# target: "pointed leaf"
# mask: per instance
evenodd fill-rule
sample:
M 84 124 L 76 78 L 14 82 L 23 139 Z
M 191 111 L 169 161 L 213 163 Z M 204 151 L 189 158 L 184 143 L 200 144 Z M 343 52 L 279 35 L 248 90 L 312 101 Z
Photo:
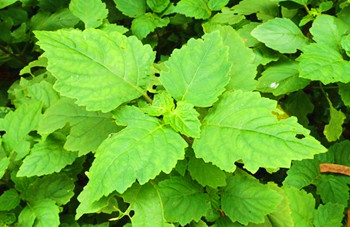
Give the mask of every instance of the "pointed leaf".
M 225 213 L 233 222 L 237 221 L 246 226 L 249 222 L 258 223 L 264 223 L 264 216 L 275 211 L 278 205 L 281 201 L 282 197 L 279 193 L 260 183 L 256 179 L 240 176 L 234 176 L 227 179 L 227 185 L 224 189 L 222 196 L 221 201 L 222 208 Z
M 161 72 L 160 81 L 169 93 L 178 101 L 185 101 L 199 107 L 207 107 L 212 105 L 216 101 L 218 96 L 224 91 L 224 88 L 229 81 L 228 74 L 230 67 L 228 60 L 227 49 L 222 42 L 219 32 L 213 32 L 203 36 L 204 40 L 198 39 L 190 39 L 187 44 L 179 50 L 174 50 L 170 58 L 166 63 L 167 69 Z
M 344 60 L 339 52 L 325 44 L 311 44 L 303 48 L 303 54 L 298 58 L 300 62 L 300 77 L 312 80 L 318 80 L 325 84 L 336 82 L 341 82 L 345 83 L 350 82 L 350 63 Z
M 200 122 L 198 118 L 199 117 L 199 113 L 194 109 L 193 105 L 182 101 L 178 101 L 175 110 L 165 113 L 164 118 L 163 118 L 165 123 L 170 125 L 174 130 L 179 132 L 189 137 L 198 138 L 200 135 Z
M 54 88 L 59 91 L 62 95 L 77 99 L 76 104 L 86 106 L 88 111 L 98 111 L 107 112 L 114 109 L 123 103 L 137 98 L 146 93 L 145 88 L 148 82 L 148 75 L 155 56 L 150 46 L 144 45 L 135 37 L 127 37 L 118 33 L 109 33 L 98 30 L 89 29 L 84 31 L 74 30 L 62 30 L 51 32 L 38 31 L 34 33 L 39 40 L 38 45 L 45 50 L 44 56 L 48 58 L 48 69 L 57 79 Z
M 189 160 L 188 165 L 188 170 L 193 180 L 194 179 L 195 180 L 203 186 L 209 186 L 213 188 L 221 187 L 226 185 L 226 176 L 225 172 L 221 170 L 217 167 L 209 163 L 205 163 L 202 159 L 195 158 L 193 157 Z
M 151 183 L 147 184 L 142 186 L 136 185 L 131 188 L 124 193 L 123 197 L 126 202 L 130 203 L 131 209 L 134 210 L 135 214 L 131 219 L 132 225 L 134 226 L 155 227 L 153 226 L 165 227 L 169 227 L 174 225 L 168 224 L 165 219 L 164 212 L 165 212 L 163 202 L 159 194 L 159 190 L 156 186 Z
M 229 3 L 229 0 L 209 0 L 208 2 L 208 6 L 211 10 L 215 11 L 219 11 L 220 10 L 224 7 Z
M 310 81 L 299 77 L 298 63 L 293 61 L 284 62 L 278 63 L 269 67 L 263 72 L 261 77 L 258 80 L 257 89 L 262 92 L 271 92 L 273 95 L 278 96 L 283 94 L 287 94 L 304 88 L 310 83 Z
M 314 160 L 309 160 L 305 159 L 307 160 L 297 161 L 293 162 L 292 166 L 288 171 L 287 173 L 288 175 L 283 182 L 283 185 L 292 186 L 297 188 L 300 189 L 311 184 L 315 184 L 317 183 L 319 178 L 321 177 L 319 167 L 319 162 L 318 162 Z
M 17 174 L 18 178 L 19 177 L 27 176 L 26 177 L 47 175 L 56 172 L 58 172 L 67 165 L 72 164 L 77 157 L 77 153 L 63 149 L 63 141 L 58 140 L 54 138 L 47 138 L 46 140 L 35 144 L 30 153 L 24 160 Z
M 307 126 L 309 123 L 308 114 L 312 113 L 314 109 L 314 105 L 311 101 L 310 96 L 305 93 L 301 90 L 300 91 L 290 94 L 287 98 L 285 103 L 284 104 L 284 110 L 290 115 L 296 116 L 298 118 L 298 122 L 304 126 Z
M 157 28 L 163 27 L 167 26 L 170 21 L 169 18 L 165 17 L 166 18 L 161 18 L 155 14 L 149 13 L 147 13 L 143 15 L 136 18 L 132 21 L 131 30 L 135 36 L 139 38 L 140 40 L 146 37 L 147 37 L 148 34 L 152 32 Z
M 252 36 L 262 42 L 267 46 L 282 53 L 295 53 L 299 49 L 305 46 L 308 42 L 307 38 L 303 34 L 299 28 L 290 19 L 284 18 L 274 18 L 256 27 L 252 32 Z
M 110 113 L 90 112 L 86 111 L 85 108 L 76 105 L 73 100 L 66 98 L 61 98 L 58 102 L 51 106 L 44 114 L 39 124 L 38 133 L 43 135 L 49 134 L 64 127 L 68 123 L 71 128 L 70 133 L 65 143 L 64 148 L 71 151 L 79 151 L 79 156 L 86 154 L 91 151 L 95 151 L 102 141 L 106 139 L 109 134 L 119 131 L 121 128 L 116 125 Z
M 347 206 L 349 197 L 349 188 L 347 184 L 349 182 L 341 176 L 339 177 L 331 175 L 323 175 L 320 182 L 317 186 L 317 192 L 321 197 L 322 201 L 325 203 L 331 202 L 341 204 L 345 206 Z
M 20 203 L 20 198 L 18 192 L 14 189 L 10 189 L 5 191 L 0 195 L 0 211 L 9 211 L 17 207 Z
M 348 25 L 346 24 L 341 20 L 333 16 L 323 14 L 318 16 L 317 17 L 312 24 L 312 27 L 310 28 L 310 32 L 313 36 L 313 38 L 317 43 L 321 43 L 326 45 L 331 48 L 336 49 L 340 49 L 341 43 L 341 39 L 342 37 L 349 29 Z
M 170 222 L 178 222 L 182 225 L 189 224 L 192 220 L 197 221 L 203 216 L 205 215 L 209 207 L 208 206 L 206 194 L 203 192 L 202 187 L 195 182 L 183 177 L 173 177 L 159 183 L 159 188 L 164 205 L 165 213 L 166 220 Z
M 143 111 L 148 114 L 152 116 L 158 116 L 163 115 L 168 111 L 170 111 L 174 109 L 175 107 L 173 98 L 166 92 L 165 91 L 154 95 L 153 100 L 151 105 L 143 103 L 141 103 L 140 108 Z
M 153 12 L 160 13 L 166 9 L 170 3 L 170 0 L 146 0 L 146 2 L 148 6 L 149 7 L 150 7 Z
M 180 2 L 178 2 L 175 8 L 175 11 L 178 13 L 183 14 L 188 17 L 193 17 L 196 19 L 208 19 L 211 15 L 211 11 L 208 6 L 207 4 L 208 0 L 180 0 Z
M 75 219 L 78 220 L 83 214 L 98 213 L 102 213 L 100 212 L 107 213 L 111 213 L 115 211 L 116 211 L 116 207 L 118 207 L 118 202 L 115 197 L 115 193 L 114 195 L 113 193 L 106 197 L 103 197 L 97 201 L 94 202 L 89 204 L 87 203 L 82 204 L 77 208 L 76 213 Z
M 94 28 L 98 27 L 102 24 L 103 20 L 107 18 L 108 12 L 107 8 L 106 10 L 106 5 L 100 0 L 72 0 L 69 5 L 69 8 L 72 13 L 81 20 L 85 23 L 85 27 L 87 28 L 89 27 Z
M 96 157 L 89 171 L 89 181 L 87 185 L 79 196 L 80 203 L 91 203 L 98 200 L 103 196 L 106 196 L 115 190 L 122 193 L 137 180 L 140 184 L 144 184 L 151 179 L 155 177 L 162 171 L 168 173 L 175 167 L 177 160 L 184 158 L 184 149 L 187 145 L 185 141 L 174 131 L 170 128 L 159 123 L 156 118 L 146 116 L 140 121 L 136 121 L 136 124 L 130 124 L 128 127 L 108 138 L 100 145 L 96 152 Z
M 137 17 L 143 15 L 146 11 L 146 0 L 132 0 L 134 1 L 126 0 L 114 0 L 115 3 L 117 8 L 125 15 L 131 17 Z
M 324 205 L 321 204 L 316 211 L 316 213 L 314 219 L 314 223 L 315 227 L 339 226 L 342 226 L 342 222 L 343 216 L 344 206 L 334 203 L 328 203 Z
M 35 222 L 35 226 L 38 227 L 48 227 L 46 226 L 54 227 L 58 227 L 60 223 L 59 218 L 59 209 L 58 207 L 53 200 L 47 199 L 43 199 L 31 203 L 25 207 L 19 215 L 18 226 L 32 226 L 32 225 L 28 223 L 32 222 L 34 225 L 34 220 Z
M 346 106 L 350 107 L 350 83 L 346 83 L 348 84 L 339 84 L 339 95 L 340 95 L 342 100 Z
M 271 0 L 242 0 L 238 4 L 231 8 L 236 12 L 240 14 L 247 15 L 254 14 L 255 12 L 259 20 L 261 20 L 265 21 L 273 18 L 278 16 L 278 2 Z
M 343 130 L 342 126 L 346 117 L 342 111 L 341 110 L 337 110 L 333 107 L 331 103 L 330 104 L 330 119 L 329 124 L 325 125 L 324 132 L 323 132 L 329 142 L 333 142 L 339 139 L 343 131 Z
M 234 162 L 238 160 L 242 159 L 246 169 L 252 172 L 256 172 L 259 167 L 272 168 L 289 167 L 292 160 L 298 160 L 308 158 L 312 158 L 314 154 L 326 152 L 326 150 L 319 142 L 309 135 L 309 131 L 297 123 L 296 118 L 292 117 L 284 120 L 278 120 L 275 115 L 280 112 L 276 107 L 276 102 L 265 98 L 261 98 L 259 94 L 255 92 L 248 92 L 236 91 L 226 93 L 216 105 L 209 113 L 202 122 L 201 135 L 200 139 L 195 139 L 193 146 L 196 156 L 202 158 L 207 162 L 211 162 L 220 168 L 227 171 L 233 171 L 235 168 Z M 302 135 L 305 137 L 298 140 L 297 135 Z

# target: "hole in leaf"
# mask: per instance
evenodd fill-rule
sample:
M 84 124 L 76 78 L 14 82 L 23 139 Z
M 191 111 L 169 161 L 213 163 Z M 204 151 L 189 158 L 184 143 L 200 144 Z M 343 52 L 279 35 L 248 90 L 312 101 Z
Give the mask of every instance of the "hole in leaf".
M 298 139 L 302 139 L 306 137 L 302 134 L 296 134 L 296 136 L 294 136 Z
M 156 76 L 154 77 L 160 77 L 160 74 L 158 73 L 153 74 Z

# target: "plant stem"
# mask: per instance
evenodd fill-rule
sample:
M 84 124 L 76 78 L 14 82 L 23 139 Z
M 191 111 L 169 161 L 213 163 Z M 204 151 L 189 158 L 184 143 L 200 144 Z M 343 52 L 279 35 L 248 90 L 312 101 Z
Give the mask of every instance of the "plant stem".
M 28 63 L 25 59 L 26 58 L 17 55 L 13 53 L 12 53 L 3 46 L 0 45 L 0 50 L 7 54 L 8 54 L 15 58 L 21 62 L 25 65 L 29 64 Z

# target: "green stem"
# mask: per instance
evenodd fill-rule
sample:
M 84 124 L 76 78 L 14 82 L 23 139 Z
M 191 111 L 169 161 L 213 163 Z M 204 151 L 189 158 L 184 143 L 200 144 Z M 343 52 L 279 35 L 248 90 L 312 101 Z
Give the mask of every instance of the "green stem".
M 310 12 L 310 10 L 306 4 L 305 3 L 304 7 L 308 14 L 311 15 Z
M 7 54 L 8 54 L 15 58 L 21 62 L 25 65 L 29 64 L 28 63 L 24 58 L 13 53 L 8 50 L 4 47 L 0 45 L 0 50 Z

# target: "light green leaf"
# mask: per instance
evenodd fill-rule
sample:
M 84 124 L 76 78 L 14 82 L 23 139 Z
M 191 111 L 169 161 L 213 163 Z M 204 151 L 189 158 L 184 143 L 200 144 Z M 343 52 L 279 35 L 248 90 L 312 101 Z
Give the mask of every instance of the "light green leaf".
M 35 220 L 35 226 L 38 227 L 48 227 L 46 226 L 54 227 L 58 227 L 60 223 L 59 218 L 59 209 L 58 207 L 53 200 L 47 199 L 43 199 L 41 200 L 35 201 L 26 206 L 22 211 L 19 216 L 18 221 L 18 226 L 21 227 L 29 227 L 33 226 Z
M 299 190 L 293 187 L 287 187 L 285 188 L 284 189 L 286 194 L 289 199 L 290 207 L 292 211 L 292 217 L 294 221 L 294 226 L 313 227 L 312 221 L 315 213 L 315 200 L 311 193 L 310 195 L 303 190 Z
M 175 107 L 174 101 L 170 95 L 166 92 L 164 91 L 157 94 L 155 94 L 151 105 L 143 103 L 139 103 L 141 104 L 140 109 L 146 113 L 152 116 L 158 116 L 163 115 L 167 112 L 173 110 Z
M 303 48 L 308 42 L 307 38 L 303 34 L 299 28 L 290 19 L 284 18 L 274 18 L 256 27 L 252 32 L 252 36 L 262 42 L 267 46 L 282 53 L 295 53 L 299 49 Z
M 41 30 L 54 31 L 63 28 L 73 28 L 79 21 L 79 19 L 73 15 L 69 9 L 63 9 L 52 14 L 48 12 L 40 12 L 34 15 L 30 20 L 31 30 Z
M 226 185 L 226 176 L 225 172 L 221 170 L 217 167 L 209 163 L 205 163 L 202 159 L 197 159 L 199 158 L 191 157 L 188 163 L 188 170 L 193 180 L 194 179 L 195 180 L 203 186 L 209 186 L 213 188 L 221 187 Z
M 209 107 L 218 99 L 217 97 L 222 93 L 229 80 L 228 74 L 230 69 L 230 64 L 228 61 L 228 56 L 227 49 L 222 42 L 219 31 L 203 35 L 204 40 L 198 39 L 190 39 L 187 44 L 178 50 L 174 50 L 170 58 L 166 63 L 167 69 L 161 71 L 160 80 L 167 91 L 178 101 L 185 101 L 199 107 Z
M 317 186 L 317 194 L 319 194 L 321 198 L 324 203 L 329 203 L 329 202 L 341 204 L 345 206 L 347 206 L 349 197 L 349 186 L 348 188 L 346 177 L 341 176 L 339 177 L 331 175 L 322 175 L 321 181 L 320 182 Z
M 336 110 L 333 106 L 331 102 L 329 100 L 330 108 L 330 120 L 328 124 L 326 126 L 325 124 L 324 130 L 323 132 L 329 142 L 333 142 L 339 139 L 343 131 L 343 130 L 342 126 L 346 117 L 342 111 L 340 110 Z
M 69 6 L 70 11 L 77 17 L 85 23 L 85 28 L 89 27 L 94 28 L 98 27 L 102 24 L 103 20 L 107 18 L 108 12 L 106 8 L 106 4 L 104 3 L 100 0 L 71 0 Z
M 310 125 L 309 124 L 309 120 L 307 116 L 307 115 L 312 113 L 314 109 L 314 106 L 310 99 L 310 96 L 306 94 L 301 90 L 300 91 L 293 93 L 289 95 L 288 96 L 285 102 L 283 107 L 286 112 L 290 115 L 296 116 L 298 118 L 298 122 L 304 126 Z
M 182 225 L 189 224 L 192 220 L 199 221 L 201 217 L 205 215 L 209 207 L 207 200 L 208 199 L 206 195 L 203 191 L 202 187 L 195 182 L 183 177 L 173 177 L 159 183 L 159 188 L 164 207 L 166 220 L 170 222 L 178 222 Z
M 61 98 L 58 102 L 51 106 L 44 114 L 39 124 L 38 133 L 42 135 L 46 135 L 64 127 L 67 123 L 71 126 L 70 132 L 64 145 L 64 149 L 72 151 L 79 151 L 79 156 L 86 154 L 91 151 L 96 151 L 97 147 L 107 138 L 109 134 L 119 131 L 121 128 L 116 125 L 110 113 L 90 112 L 86 111 L 85 109 L 74 104 L 73 100 L 66 98 Z
M 39 56 L 39 58 L 38 59 L 31 62 L 20 71 L 19 75 L 23 75 L 27 73 L 32 75 L 34 76 L 31 71 L 32 68 L 37 67 L 47 67 L 47 59 L 43 57 Z M 22 76 L 21 80 L 24 79 Z
M 319 167 L 319 162 L 318 162 L 314 160 L 310 160 L 306 159 L 307 160 L 297 161 L 293 162 L 292 167 L 288 170 L 287 174 L 288 174 L 284 181 L 283 180 L 283 185 L 296 187 L 296 188 L 300 189 L 311 184 L 317 184 L 319 180 L 321 177 Z
M 57 139 L 52 137 L 48 137 L 45 141 L 42 141 L 34 145 L 34 146 L 31 150 L 31 152 L 24 160 L 17 174 L 18 177 L 23 177 L 40 176 L 58 172 L 67 165 L 72 164 L 77 157 L 77 153 L 63 149 L 63 141 Z
M 289 0 L 292 1 L 301 5 L 307 5 L 309 1 L 310 0 Z
M 278 61 L 281 56 L 278 52 L 271 49 L 265 46 L 264 44 L 260 43 L 255 46 L 254 45 L 253 52 L 255 53 L 255 57 L 254 61 L 257 65 L 261 64 L 262 65 L 266 65 L 274 61 Z
M 86 106 L 88 111 L 98 111 L 107 112 L 114 109 L 123 103 L 130 101 L 146 94 L 145 88 L 149 80 L 148 75 L 155 56 L 149 44 L 144 46 L 136 37 L 127 37 L 118 33 L 108 33 L 98 30 L 88 29 L 84 31 L 74 30 L 61 30 L 53 32 L 35 32 L 36 37 L 39 39 L 38 45 L 45 50 L 44 56 L 48 58 L 48 69 L 57 79 L 54 88 L 59 91 L 62 95 L 77 99 L 76 104 Z
M 341 40 L 343 35 L 346 34 L 349 29 L 348 25 L 346 24 L 341 20 L 333 16 L 323 14 L 318 16 L 317 17 L 314 21 L 311 28 L 310 27 L 310 32 L 313 36 L 313 40 L 314 40 L 318 43 L 324 44 L 328 46 L 330 48 L 336 49 L 340 49 L 341 47 Z
M 328 203 L 324 205 L 321 204 L 316 211 L 316 213 L 313 221 L 315 226 L 316 227 L 340 226 L 342 226 L 342 222 L 343 216 L 344 206 L 334 203 Z
M 217 13 L 212 17 L 209 19 L 208 23 L 215 24 L 229 25 L 233 25 L 238 23 L 242 21 L 242 20 L 246 18 L 242 15 L 238 14 L 232 10 L 228 8 L 223 8 L 222 11 L 223 12 Z M 205 25 L 204 23 L 203 25 Z
M 339 84 L 339 95 L 340 95 L 342 100 L 346 106 L 350 107 L 350 83 L 346 83 L 348 84 Z
M 278 11 L 279 13 L 278 7 L 279 7 L 276 1 L 270 0 L 243 0 L 239 2 L 240 3 L 231 8 L 239 14 L 246 15 L 248 15 L 256 13 L 258 19 L 261 20 L 266 21 L 270 19 L 272 19 L 278 16 Z
M 151 179 L 155 177 L 162 171 L 168 173 L 175 167 L 177 160 L 184 158 L 184 150 L 187 144 L 182 137 L 170 128 L 161 124 L 158 119 L 151 117 L 145 116 L 139 120 L 131 120 L 128 127 L 108 138 L 100 145 L 95 154 L 96 157 L 89 171 L 89 181 L 87 185 L 79 196 L 80 203 L 91 203 L 98 200 L 103 196 L 106 196 L 115 190 L 122 193 L 137 180 L 140 184 L 144 184 Z M 125 107 L 118 111 L 129 113 L 128 107 Z
M 128 28 L 124 27 L 125 26 L 114 24 L 105 23 L 103 24 L 99 27 L 100 30 L 111 33 L 114 32 L 118 32 L 122 34 L 125 34 L 128 30 Z
M 258 44 L 260 44 L 260 42 L 251 35 L 251 31 L 257 27 L 260 23 L 256 22 L 250 22 L 244 25 L 239 29 L 238 28 L 238 32 L 243 39 L 244 42 L 247 47 L 252 47 Z
M 238 32 L 234 30 L 231 26 L 217 26 L 212 26 L 204 27 L 206 32 L 209 32 L 217 30 L 220 31 L 221 36 L 225 45 L 229 48 L 229 61 L 232 65 L 229 75 L 231 79 L 226 87 L 227 90 L 235 90 L 239 89 L 243 90 L 250 91 L 254 90 L 256 86 L 256 80 L 254 79 L 257 73 L 256 69 L 257 65 L 253 62 L 255 57 L 253 51 L 247 47 Z
M 31 131 L 36 130 L 41 116 L 41 112 L 42 104 L 39 102 L 35 102 L 33 103 L 28 103 L 24 104 L 19 107 L 13 112 L 8 113 L 5 117 L 2 122 L 2 126 L 6 133 L 3 137 L 2 141 L 5 148 L 9 151 L 14 151 L 18 153 L 16 159 L 22 159 L 29 151 L 29 145 L 30 147 L 29 141 L 26 140 L 26 137 Z
M 209 0 L 208 2 L 208 6 L 211 10 L 215 11 L 219 11 L 220 10 L 229 3 L 229 0 Z
M 0 178 L 1 180 L 4 175 L 10 163 L 10 162 L 9 158 L 5 157 L 3 158 L 1 158 L 0 161 Z M 1 147 L 1 142 L 0 145 Z
M 115 194 L 112 193 L 112 194 L 106 197 L 103 197 L 97 201 L 94 202 L 89 204 L 87 203 L 82 204 L 77 208 L 76 213 L 75 219 L 78 220 L 83 214 L 96 213 L 102 213 L 100 212 L 107 213 L 111 213 L 117 210 L 115 209 L 118 208 L 118 202 L 115 197 Z
M 160 13 L 166 9 L 170 3 L 170 0 L 146 0 L 146 2 L 148 6 L 153 12 Z
M 170 21 L 168 17 L 162 18 L 161 18 L 155 14 L 151 13 L 147 13 L 143 15 L 136 18 L 132 21 L 131 30 L 135 36 L 139 38 L 140 40 L 146 37 L 149 33 L 153 32 L 156 28 L 165 27 Z
M 300 77 L 312 80 L 318 80 L 325 84 L 336 82 L 341 82 L 345 83 L 350 82 L 350 63 L 344 60 L 339 52 L 325 44 L 312 44 L 303 48 L 303 54 L 298 58 L 300 62 Z
M 118 10 L 120 10 L 124 15 L 135 18 L 144 14 L 145 14 L 146 10 L 146 0 L 131 0 L 133 1 L 127 0 L 114 0 L 115 3 Z
M 20 201 L 20 198 L 18 192 L 14 189 L 10 189 L 5 191 L 0 195 L 0 211 L 9 211 L 15 208 L 19 205 Z
M 19 0 L 2 0 L 0 3 L 0 9 L 2 9 L 12 4 L 13 4 Z
M 258 223 L 264 223 L 264 216 L 271 213 L 275 211 L 278 205 L 282 201 L 282 196 L 276 191 L 271 189 L 267 186 L 260 183 L 255 179 L 242 176 L 235 176 L 227 178 L 227 186 L 223 190 L 221 201 L 222 209 L 225 213 L 233 222 L 237 221 L 246 226 L 249 222 Z
M 30 201 L 36 201 L 41 200 L 47 198 L 55 201 L 58 205 L 62 205 L 67 204 L 74 195 L 74 184 L 73 180 L 64 174 L 53 174 L 36 179 L 27 189 L 24 194 L 26 195 L 26 199 Z
M 200 137 L 200 122 L 198 118 L 199 117 L 199 113 L 195 110 L 193 105 L 186 102 L 180 101 L 178 101 L 175 110 L 170 111 L 165 113 L 163 118 L 165 123 L 170 125 L 174 130 L 183 134 L 189 137 L 196 138 Z
M 346 35 L 344 35 L 341 39 L 341 47 L 345 50 L 347 55 L 350 56 L 350 34 Z
M 298 160 L 308 158 L 313 158 L 314 154 L 326 152 L 326 150 L 319 142 L 309 135 L 309 131 L 297 123 L 297 119 L 293 117 L 282 120 L 278 120 L 276 114 L 281 113 L 276 107 L 277 103 L 275 101 L 260 97 L 260 93 L 252 92 L 235 91 L 224 94 L 221 99 L 203 120 L 201 131 L 201 137 L 195 140 L 193 146 L 196 156 L 203 159 L 207 162 L 211 162 L 224 170 L 231 172 L 235 170 L 234 162 L 241 159 L 245 165 L 246 169 L 252 172 L 256 172 L 260 167 L 271 168 L 289 167 L 292 160 Z M 298 140 L 297 135 L 303 135 L 304 138 Z
M 175 11 L 178 13 L 183 14 L 188 17 L 193 17 L 196 19 L 208 19 L 211 15 L 211 11 L 208 6 L 208 4 L 207 6 L 208 0 L 180 0 L 175 7 Z
M 152 183 L 148 183 L 142 186 L 136 185 L 127 190 L 123 195 L 124 200 L 130 204 L 132 210 L 134 210 L 135 214 L 131 219 L 132 224 L 133 226 L 152 227 L 158 226 L 161 227 L 169 227 L 174 225 L 166 223 L 166 220 L 164 214 L 165 210 L 164 209 L 164 205 L 159 193 L 160 193 L 159 188 Z
M 258 80 L 257 89 L 262 92 L 271 92 L 273 95 L 277 96 L 290 93 L 304 88 L 310 83 L 310 81 L 299 77 L 298 63 L 291 61 L 285 61 L 287 62 L 282 62 L 272 65 L 265 70 L 262 75 Z

